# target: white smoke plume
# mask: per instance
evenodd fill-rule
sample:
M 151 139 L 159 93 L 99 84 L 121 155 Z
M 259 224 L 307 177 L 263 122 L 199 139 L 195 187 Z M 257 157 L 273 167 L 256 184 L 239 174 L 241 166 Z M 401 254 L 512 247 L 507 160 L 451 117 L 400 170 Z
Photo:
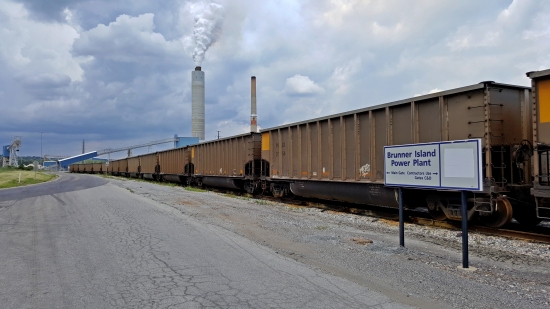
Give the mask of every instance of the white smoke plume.
M 221 35 L 224 16 L 224 8 L 221 4 L 214 3 L 199 2 L 191 5 L 191 12 L 195 19 L 193 35 L 195 46 L 193 53 L 193 58 L 196 66 L 200 66 L 204 59 L 205 53 L 211 45 L 215 43 Z

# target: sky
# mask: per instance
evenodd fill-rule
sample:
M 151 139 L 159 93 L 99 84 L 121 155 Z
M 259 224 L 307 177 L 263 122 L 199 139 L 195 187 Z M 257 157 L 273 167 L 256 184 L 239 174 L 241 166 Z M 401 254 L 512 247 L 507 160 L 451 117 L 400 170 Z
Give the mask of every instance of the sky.
M 206 140 L 246 133 L 250 130 L 250 76 L 257 76 L 258 126 L 267 128 L 408 98 L 418 95 L 470 85 L 489 80 L 503 83 L 530 86 L 526 72 L 550 68 L 550 1 L 456 0 L 262 0 L 185 1 L 181 0 L 0 0 L 0 145 L 9 145 L 15 136 L 22 137 L 21 156 L 58 155 L 71 156 L 81 153 L 84 139 L 86 151 L 125 147 L 178 136 L 191 136 L 191 73 L 199 63 L 205 73 L 206 103 Z M 133 150 L 134 155 L 171 148 L 171 143 Z M 126 153 L 115 153 L 110 158 L 124 157 Z

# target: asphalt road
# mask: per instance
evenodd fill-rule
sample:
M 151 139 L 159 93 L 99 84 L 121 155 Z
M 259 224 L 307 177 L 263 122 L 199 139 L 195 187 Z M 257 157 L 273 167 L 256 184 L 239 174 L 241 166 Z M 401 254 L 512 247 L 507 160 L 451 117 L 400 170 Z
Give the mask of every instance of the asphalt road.
M 21 188 L 0 190 L 0 307 L 8 308 L 410 308 L 366 287 L 285 257 L 276 252 L 220 227 L 201 223 L 177 210 L 113 185 L 98 177 L 87 175 L 61 174 L 61 178 L 49 183 Z

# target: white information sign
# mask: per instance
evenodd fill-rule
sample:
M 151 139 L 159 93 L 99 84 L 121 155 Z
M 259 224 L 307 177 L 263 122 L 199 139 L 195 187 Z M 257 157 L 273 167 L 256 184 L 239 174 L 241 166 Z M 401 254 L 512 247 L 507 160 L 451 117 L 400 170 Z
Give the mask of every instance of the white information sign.
M 445 189 L 479 191 L 483 191 L 482 180 L 482 174 L 481 139 L 476 139 L 469 140 L 389 146 L 384 147 L 385 185 L 392 186 Z

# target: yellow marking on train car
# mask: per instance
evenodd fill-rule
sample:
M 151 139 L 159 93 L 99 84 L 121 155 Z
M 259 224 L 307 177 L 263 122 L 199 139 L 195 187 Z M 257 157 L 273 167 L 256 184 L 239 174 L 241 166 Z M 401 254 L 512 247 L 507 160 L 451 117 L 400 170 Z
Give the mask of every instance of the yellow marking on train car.
M 191 158 L 194 158 L 194 150 L 195 150 L 193 146 L 191 149 Z
M 550 79 L 545 80 L 537 81 L 538 95 L 539 115 L 539 119 L 541 123 L 545 123 L 550 122 Z
M 264 132 L 266 133 L 262 133 L 262 151 L 266 150 L 267 151 L 271 150 L 270 149 L 270 133 L 268 132 Z
M 302 175 L 306 175 L 307 177 L 308 173 L 309 172 L 306 172 L 302 171 L 301 173 Z

